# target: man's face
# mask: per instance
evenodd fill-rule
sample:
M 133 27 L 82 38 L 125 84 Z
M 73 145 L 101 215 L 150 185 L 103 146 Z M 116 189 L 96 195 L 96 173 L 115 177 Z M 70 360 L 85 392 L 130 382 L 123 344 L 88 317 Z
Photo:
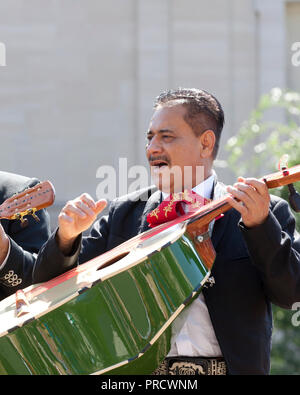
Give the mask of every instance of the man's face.
M 201 153 L 202 147 L 200 138 L 195 135 L 192 129 L 186 122 L 184 118 L 186 110 L 182 104 L 177 104 L 170 107 L 160 107 L 155 111 L 151 120 L 147 134 L 148 143 L 146 147 L 146 155 L 151 167 L 151 174 L 153 181 L 159 189 L 167 193 L 179 192 L 194 187 L 204 179 L 204 174 L 203 161 L 201 157 Z

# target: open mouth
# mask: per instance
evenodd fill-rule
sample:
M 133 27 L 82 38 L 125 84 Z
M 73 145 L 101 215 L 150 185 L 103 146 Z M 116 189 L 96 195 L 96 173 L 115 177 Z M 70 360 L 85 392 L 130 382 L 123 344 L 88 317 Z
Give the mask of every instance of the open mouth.
M 150 166 L 153 167 L 160 169 L 165 168 L 163 167 L 169 166 L 169 163 L 167 161 L 159 160 L 153 160 L 155 161 L 150 161 Z
M 161 174 L 159 173 L 166 171 L 164 170 L 168 169 L 168 164 L 165 162 L 158 162 L 154 164 L 151 164 L 151 170 L 152 174 Z

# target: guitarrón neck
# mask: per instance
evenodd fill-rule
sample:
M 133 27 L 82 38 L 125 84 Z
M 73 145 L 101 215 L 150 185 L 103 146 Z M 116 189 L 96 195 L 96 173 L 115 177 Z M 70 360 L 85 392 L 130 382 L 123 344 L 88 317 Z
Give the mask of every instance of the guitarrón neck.
M 204 206 L 200 213 L 194 217 L 193 217 L 187 222 L 192 223 L 196 221 L 197 221 L 199 226 L 203 226 L 208 224 L 218 216 L 224 213 L 233 207 L 228 203 L 228 196 L 230 195 L 226 195 L 226 196 L 214 202 L 209 203 L 207 206 Z
M 229 193 L 222 198 L 216 201 L 213 201 L 207 205 L 203 207 L 197 215 L 189 219 L 189 223 L 197 221 L 200 227 L 206 225 L 218 216 L 224 213 L 233 207 L 228 203 Z M 283 170 L 282 171 L 268 175 L 262 178 L 266 184 L 266 186 L 270 189 L 278 187 L 283 186 L 296 182 L 300 180 L 300 164 L 291 168 L 287 169 L 285 175 Z

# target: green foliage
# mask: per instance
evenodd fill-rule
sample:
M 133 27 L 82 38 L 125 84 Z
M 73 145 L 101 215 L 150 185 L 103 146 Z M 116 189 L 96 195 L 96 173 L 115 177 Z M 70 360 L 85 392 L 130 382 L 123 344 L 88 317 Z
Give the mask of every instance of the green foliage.
M 262 96 L 257 107 L 250 115 L 249 119 L 243 123 L 239 131 L 227 141 L 226 149 L 229 153 L 227 163 L 232 172 L 237 176 L 248 176 L 260 177 L 277 171 L 280 158 L 287 154 L 289 167 L 300 163 L 300 94 L 295 92 L 285 92 L 278 88 L 273 88 L 270 93 Z M 292 325 L 292 317 L 295 311 L 284 310 L 276 306 L 272 306 L 274 323 L 271 360 L 271 374 L 300 374 L 300 328 Z M 272 189 L 273 193 L 288 201 L 288 190 L 286 186 L 278 189 Z M 294 213 L 298 231 L 300 230 L 300 214 Z M 284 122 L 275 122 L 271 120 L 273 115 L 278 116 L 279 113 Z M 296 183 L 295 188 L 300 192 L 300 183 Z
M 299 354 L 300 346 L 300 326 L 293 326 L 292 322 L 292 318 L 296 311 L 297 310 L 283 310 L 276 306 L 273 306 L 274 327 L 272 351 L 271 356 L 271 374 L 281 374 L 279 375 L 290 374 L 300 375 L 300 358 Z
M 250 115 L 249 119 L 244 122 L 237 134 L 231 137 L 226 144 L 226 149 L 229 153 L 227 161 L 229 167 L 236 176 L 250 176 L 259 177 L 277 171 L 279 161 L 284 155 L 288 155 L 288 165 L 292 166 L 300 163 L 300 94 L 295 92 L 284 92 L 278 88 L 273 88 L 270 93 L 262 96 L 257 107 Z M 286 187 L 276 189 L 272 189 L 272 193 L 288 200 L 288 191 Z M 273 115 L 278 115 L 278 111 L 284 120 L 284 123 L 276 122 L 267 120 Z M 295 213 L 297 221 L 297 229 L 300 230 L 300 215 Z M 299 182 L 295 187 L 300 192 Z
M 249 120 L 245 121 L 236 135 L 232 136 L 226 144 L 226 148 L 229 152 L 228 163 L 230 167 L 236 174 L 249 176 L 249 170 L 253 176 L 260 176 L 259 171 L 262 167 L 268 171 L 273 172 L 277 165 L 280 157 L 285 154 L 289 154 L 289 165 L 300 162 L 300 94 L 293 92 L 287 92 L 285 93 L 278 88 L 274 88 L 270 93 L 262 96 L 256 109 L 250 115 Z M 276 115 L 280 113 L 285 122 L 283 123 L 267 120 L 274 115 L 277 108 Z M 244 156 L 247 152 L 247 157 Z

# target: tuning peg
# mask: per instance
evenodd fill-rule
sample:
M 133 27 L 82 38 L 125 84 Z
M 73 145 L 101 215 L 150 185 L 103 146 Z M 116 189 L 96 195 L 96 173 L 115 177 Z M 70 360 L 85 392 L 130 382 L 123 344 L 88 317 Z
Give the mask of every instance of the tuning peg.
M 19 220 L 22 222 L 20 223 L 24 222 L 24 218 L 22 217 L 25 216 L 20 213 L 16 213 L 14 216 L 14 219 Z
M 35 208 L 33 209 L 31 209 L 27 210 L 27 212 L 28 214 L 33 216 L 33 217 L 37 222 L 41 222 L 40 221 L 39 217 L 35 214 L 36 210 Z
M 25 218 L 24 217 L 25 214 L 23 213 L 16 213 L 13 218 L 13 219 L 18 220 L 22 221 L 21 222 L 21 227 L 23 228 L 27 226 L 28 224 L 28 220 Z
M 39 217 L 35 214 L 33 213 L 32 215 L 34 219 L 38 222 L 40 222 L 40 221 Z
M 287 185 L 289 190 L 289 201 L 290 205 L 295 212 L 300 212 L 300 195 L 296 190 L 293 184 L 292 183 Z M 280 158 L 278 168 L 282 171 L 284 176 L 285 176 L 289 175 L 288 164 L 288 160 L 289 156 L 286 154 Z

